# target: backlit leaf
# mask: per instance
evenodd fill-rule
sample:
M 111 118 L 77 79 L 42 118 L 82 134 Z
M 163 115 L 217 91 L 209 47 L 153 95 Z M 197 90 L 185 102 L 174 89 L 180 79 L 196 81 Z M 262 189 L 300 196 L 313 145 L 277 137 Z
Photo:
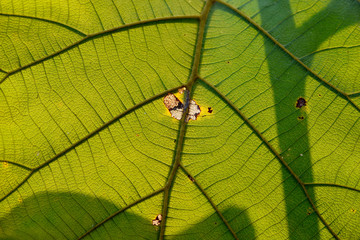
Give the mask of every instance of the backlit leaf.
M 360 3 L 355 0 L 294 1 L 290 0 L 122 0 L 0 0 L 0 239 L 301 239 L 360 239 Z

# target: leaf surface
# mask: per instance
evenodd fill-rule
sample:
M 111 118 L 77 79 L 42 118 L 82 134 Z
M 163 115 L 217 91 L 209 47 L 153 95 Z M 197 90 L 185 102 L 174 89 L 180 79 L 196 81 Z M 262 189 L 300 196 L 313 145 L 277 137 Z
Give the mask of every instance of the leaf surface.
M 5 0 L 0 2 L 0 137 L 0 239 L 286 239 L 360 239 L 360 87 L 359 83 L 360 35 L 360 4 L 356 0 L 298 1 L 187 0 L 121 1 L 17 1 Z M 186 121 L 185 113 L 180 121 L 172 117 L 162 99 L 170 93 L 176 94 L 186 114 L 190 102 L 195 101 L 201 111 L 195 120 Z M 163 217 L 159 226 L 152 225 L 159 213 Z

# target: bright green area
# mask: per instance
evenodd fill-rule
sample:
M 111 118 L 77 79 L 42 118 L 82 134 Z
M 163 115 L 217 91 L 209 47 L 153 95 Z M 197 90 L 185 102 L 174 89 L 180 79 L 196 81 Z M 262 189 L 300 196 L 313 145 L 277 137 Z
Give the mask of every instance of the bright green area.
M 0 239 L 293 239 L 360 239 L 360 14 L 359 1 L 306 1 L 178 0 L 130 1 L 92 0 L 50 1 L 3 0 L 0 6 Z M 177 90 L 185 85 L 190 91 L 190 96 L 202 109 L 196 121 L 175 120 L 163 104 L 163 98 L 169 93 L 175 93 L 186 106 L 186 91 L 182 96 Z M 160 213 L 163 217 L 160 226 L 153 226 L 153 221 Z M 300 97 L 306 100 L 306 106 L 296 107 Z

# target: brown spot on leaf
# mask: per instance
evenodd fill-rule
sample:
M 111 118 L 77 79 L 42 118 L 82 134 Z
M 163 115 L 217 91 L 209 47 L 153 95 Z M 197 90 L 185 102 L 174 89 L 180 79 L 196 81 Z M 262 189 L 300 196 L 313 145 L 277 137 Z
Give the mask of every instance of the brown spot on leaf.
M 305 104 L 307 103 L 305 99 L 301 97 L 297 100 L 296 104 L 296 108 L 300 108 L 307 105 Z
M 173 110 L 174 109 L 183 108 L 183 105 L 179 100 L 174 94 L 169 93 L 168 95 L 164 97 L 164 104 L 169 111 Z
M 307 211 L 307 215 L 309 215 L 313 213 L 313 210 L 310 206 Z
M 299 120 L 303 120 L 305 118 L 303 116 L 299 116 L 298 118 Z
M 161 223 L 162 219 L 162 215 L 160 213 L 159 216 L 158 214 L 154 220 L 152 220 L 152 224 L 155 226 L 159 226 Z
M 213 111 L 214 110 L 210 107 L 208 107 L 208 113 L 212 113 Z
M 180 94 L 183 94 L 186 89 L 186 87 L 181 87 L 183 88 L 179 88 L 178 91 Z
M 186 176 L 191 180 L 189 181 L 195 182 L 195 180 L 192 176 L 188 175 Z

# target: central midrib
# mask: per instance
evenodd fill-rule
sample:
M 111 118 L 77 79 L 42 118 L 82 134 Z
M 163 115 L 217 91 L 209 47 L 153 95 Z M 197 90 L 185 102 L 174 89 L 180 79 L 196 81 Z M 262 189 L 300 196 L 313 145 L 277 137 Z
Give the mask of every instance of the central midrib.
M 171 190 L 177 171 L 179 168 L 181 159 L 181 155 L 183 147 L 187 127 L 187 123 L 185 120 L 188 113 L 189 108 L 185 109 L 185 110 L 181 120 L 180 121 L 180 126 L 175 153 L 174 162 L 170 171 L 169 177 L 167 182 L 164 188 L 163 207 L 162 213 L 163 219 L 160 230 L 159 234 L 159 239 L 164 239 L 165 233 L 167 215 Z M 189 94 L 184 98 L 186 99 L 185 106 L 189 106 L 189 100 L 192 99 L 192 89 L 195 82 L 198 78 L 199 67 L 200 63 L 202 49 L 206 23 L 211 8 L 215 1 L 213 0 L 208 0 L 205 5 L 200 16 L 199 20 L 199 24 L 197 37 L 195 49 L 194 54 L 194 58 L 190 76 L 188 81 L 185 86 L 187 90 L 184 94 Z

